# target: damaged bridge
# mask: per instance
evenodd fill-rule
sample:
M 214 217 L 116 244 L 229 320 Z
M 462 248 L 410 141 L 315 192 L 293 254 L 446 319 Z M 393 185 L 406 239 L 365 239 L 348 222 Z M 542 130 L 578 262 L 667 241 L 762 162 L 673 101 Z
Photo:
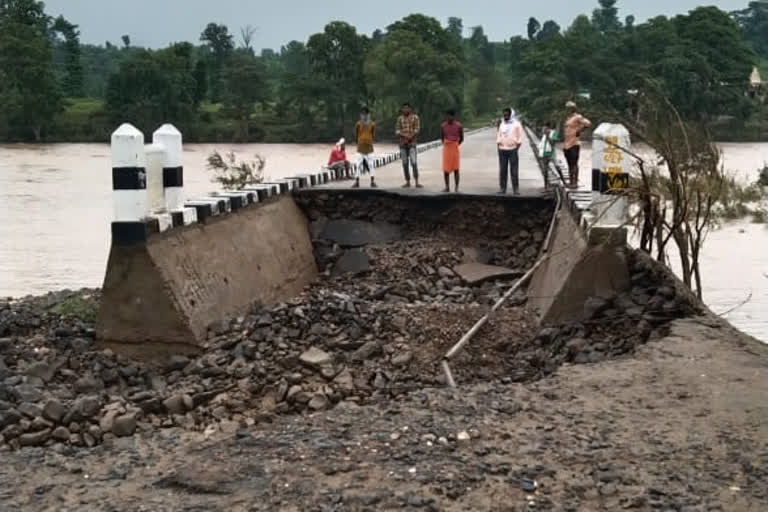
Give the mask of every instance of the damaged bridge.
M 188 199 L 183 195 L 183 169 L 178 165 L 182 136 L 168 124 L 154 133 L 155 144 L 145 149 L 142 133 L 126 124 L 113 135 L 116 218 L 97 331 L 102 342 L 131 351 L 183 352 L 203 349 L 211 331 L 248 312 L 255 304 L 270 305 L 296 297 L 323 275 L 339 276 L 377 271 L 377 262 L 370 259 L 369 247 L 386 248 L 391 241 L 414 241 L 439 233 L 450 239 L 460 260 L 454 266 L 433 269 L 441 279 L 456 278 L 463 287 L 519 278 L 544 254 L 548 260 L 532 278 L 528 303 L 543 324 L 579 320 L 589 297 L 611 297 L 627 288 L 629 281 L 624 234 L 613 227 L 588 224 L 590 193 L 565 191 L 537 157 L 534 140 L 520 148 L 521 196 L 497 196 L 498 167 L 493 130 L 472 131 L 462 147 L 462 189 L 460 194 L 440 194 L 439 141 L 421 146 L 420 165 L 424 189 L 400 190 L 401 176 L 397 154 L 378 157 L 380 189 L 350 190 L 350 176 L 328 170 L 304 174 L 236 192 L 218 192 L 204 198 Z M 419 264 L 404 260 L 406 267 Z

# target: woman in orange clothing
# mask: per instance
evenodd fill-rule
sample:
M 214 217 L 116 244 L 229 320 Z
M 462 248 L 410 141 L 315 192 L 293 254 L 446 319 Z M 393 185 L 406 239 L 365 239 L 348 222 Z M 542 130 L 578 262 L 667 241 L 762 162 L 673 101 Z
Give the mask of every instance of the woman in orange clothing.
M 455 191 L 458 192 L 460 177 L 460 155 L 459 146 L 464 142 L 464 135 L 463 126 L 455 118 L 455 110 L 451 109 L 446 112 L 446 120 L 441 126 L 441 137 L 443 145 L 443 166 L 445 185 L 444 193 L 450 192 L 450 174 L 454 173 Z

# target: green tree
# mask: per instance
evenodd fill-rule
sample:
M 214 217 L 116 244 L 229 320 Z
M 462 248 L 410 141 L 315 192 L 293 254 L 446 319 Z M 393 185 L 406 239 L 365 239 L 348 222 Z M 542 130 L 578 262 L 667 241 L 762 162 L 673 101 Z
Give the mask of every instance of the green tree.
M 593 11 L 592 21 L 599 30 L 603 32 L 608 32 L 617 30 L 621 28 L 621 24 L 618 17 L 618 8 L 616 8 L 616 0 L 598 0 L 600 7 Z
M 539 31 L 536 36 L 538 40 L 545 40 L 556 36 L 560 34 L 561 27 L 555 22 L 551 20 L 547 20 L 544 24 Z
M 292 136 L 305 139 L 315 136 L 322 129 L 317 126 L 318 110 L 322 105 L 322 96 L 327 92 L 325 86 L 315 79 L 312 70 L 309 54 L 304 43 L 297 41 L 293 41 L 281 48 L 280 57 L 282 67 L 278 80 L 277 100 L 276 110 L 283 120 L 290 123 L 294 122 Z
M 265 82 L 264 78 L 265 68 L 259 60 L 248 54 L 234 56 L 229 62 L 224 74 L 224 88 L 223 105 L 224 113 L 237 121 L 238 125 L 238 134 L 241 141 L 245 142 L 249 140 L 251 118 L 254 112 L 256 103 L 265 99 Z
M 444 29 L 436 19 L 422 14 L 411 14 L 387 27 L 388 32 L 405 31 L 417 33 L 424 42 L 439 52 L 456 56 L 462 56 L 462 48 L 461 41 L 457 41 L 450 32 Z
M 489 40 L 485 34 L 482 27 L 478 26 L 473 28 L 471 37 L 465 41 L 465 90 L 464 115 L 492 114 L 498 108 L 497 99 L 505 94 L 507 84 L 496 68 L 496 47 Z
M 757 1 L 751 1 L 746 9 L 733 12 L 732 15 L 743 30 L 745 39 L 751 44 L 754 50 L 764 58 L 768 58 L 768 0 L 761 0 Z
M 541 28 L 541 25 L 538 20 L 534 17 L 530 17 L 527 24 L 527 34 L 529 40 L 534 40 L 538 33 Z
M 672 86 L 673 103 L 685 105 L 684 113 L 693 118 L 711 118 L 718 115 L 728 114 L 746 118 L 751 107 L 744 95 L 755 59 L 754 53 L 743 40 L 741 31 L 736 22 L 726 13 L 715 7 L 700 7 L 683 16 L 678 16 L 673 20 L 676 30 L 682 42 L 681 53 L 677 61 L 688 60 L 683 67 L 686 76 L 672 75 L 679 81 Z M 687 84 L 680 84 L 685 79 Z
M 204 43 L 205 47 L 208 52 L 207 58 L 208 68 L 207 76 L 209 80 L 209 85 L 207 89 L 210 91 L 212 101 L 217 102 L 221 101 L 222 93 L 222 75 L 228 59 L 233 53 L 235 47 L 234 38 L 230 33 L 226 25 L 213 23 L 209 23 L 200 36 L 200 41 Z
M 460 46 L 454 46 L 452 35 L 441 27 L 438 21 L 421 15 L 413 15 L 391 25 L 387 36 L 371 53 L 366 61 L 365 74 L 377 100 L 377 111 L 382 112 L 393 122 L 401 104 L 406 101 L 413 105 L 422 118 L 422 131 L 434 137 L 445 109 L 454 106 L 461 110 L 463 101 L 464 71 L 463 53 Z
M 0 125 L 17 128 L 24 132 L 32 134 L 37 141 L 41 140 L 43 132 L 52 122 L 55 115 L 63 109 L 62 96 L 54 72 L 52 58 L 52 47 L 49 35 L 50 18 L 45 14 L 43 3 L 33 0 L 0 0 Z
M 323 32 L 310 36 L 306 46 L 313 73 L 321 82 L 324 87 L 322 98 L 326 106 L 326 117 L 329 126 L 341 133 L 352 116 L 357 114 L 360 105 L 368 102 L 368 92 L 363 72 L 363 67 L 370 44 L 365 36 L 358 35 L 354 27 L 344 22 L 335 21 L 326 25 Z
M 193 73 L 195 66 L 192 60 L 189 43 L 182 43 L 163 50 L 154 52 L 146 50 L 137 51 L 121 63 L 119 70 L 109 77 L 107 87 L 105 108 L 114 123 L 130 122 L 146 133 L 150 132 L 162 123 L 171 122 L 181 127 L 195 120 L 198 106 L 196 102 L 197 86 Z
M 461 18 L 455 17 L 449 17 L 447 31 L 459 40 L 463 39 L 463 22 Z
M 65 63 L 64 61 L 65 74 L 62 86 L 64 94 L 70 97 L 82 97 L 84 90 L 84 71 L 81 59 L 81 52 L 78 26 L 69 22 L 60 15 L 55 21 L 53 25 L 53 30 L 62 35 L 64 39 L 63 47 Z

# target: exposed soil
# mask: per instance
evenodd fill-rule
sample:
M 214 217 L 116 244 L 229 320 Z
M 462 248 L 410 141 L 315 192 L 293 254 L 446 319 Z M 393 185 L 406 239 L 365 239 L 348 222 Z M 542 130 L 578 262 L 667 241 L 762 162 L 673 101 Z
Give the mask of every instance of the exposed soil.
M 549 212 L 546 204 L 532 202 L 526 216 L 509 218 L 503 204 L 467 203 L 460 209 L 421 206 L 422 218 L 414 217 L 410 205 L 370 198 L 367 211 L 358 200 L 318 195 L 302 204 L 310 216 L 321 278 L 300 296 L 282 305 L 258 306 L 229 325 L 213 328 L 203 354 L 149 363 L 126 359 L 96 345 L 92 324 L 99 291 L 64 292 L 20 301 L 0 302 L 0 435 L 0 501 L 2 510 L 281 510 L 294 511 L 393 510 L 687 510 L 767 510 L 768 502 L 768 349 L 711 317 L 660 267 L 639 254 L 630 254 L 632 289 L 609 299 L 591 298 L 585 305 L 585 322 L 539 329 L 526 309 L 524 292 L 513 297 L 450 364 L 460 390 L 448 390 L 439 364 L 444 354 L 492 305 L 512 282 L 491 280 L 474 286 L 464 282 L 454 269 L 468 261 L 525 270 L 533 263 L 545 234 Z M 355 221 L 339 232 L 334 220 Z
M 57 444 L 49 449 L 31 448 L 4 454 L 0 474 L 0 496 L 5 510 L 195 511 L 210 510 L 360 511 L 365 510 L 516 511 L 539 510 L 575 511 L 658 510 L 695 511 L 764 511 L 768 505 L 768 355 L 765 348 L 712 320 L 696 319 L 671 323 L 670 335 L 640 347 L 633 357 L 594 364 L 561 366 L 554 376 L 525 384 L 505 384 L 495 381 L 462 386 L 456 395 L 443 388 L 427 388 L 361 407 L 345 401 L 331 411 L 275 417 L 274 422 L 246 429 L 230 424 L 207 436 L 174 428 L 159 431 L 145 430 L 133 437 L 112 439 L 92 450 Z

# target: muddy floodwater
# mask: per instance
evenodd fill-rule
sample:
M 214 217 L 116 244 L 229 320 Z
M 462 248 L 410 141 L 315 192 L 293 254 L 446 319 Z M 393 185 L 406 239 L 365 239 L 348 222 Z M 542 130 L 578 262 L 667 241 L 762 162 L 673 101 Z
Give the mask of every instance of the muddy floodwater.
M 53 145 L 0 145 L 0 211 L 4 215 L 0 225 L 0 296 L 22 296 L 66 288 L 99 287 L 103 278 L 109 244 L 109 226 L 112 214 L 111 193 L 111 168 L 108 144 L 57 144 Z M 729 312 L 726 317 L 740 329 L 768 343 L 768 226 L 744 220 L 727 224 L 710 235 L 703 254 L 702 267 L 705 283 L 705 301 L 715 313 Z M 233 145 L 192 144 L 184 146 L 185 190 L 189 197 L 215 189 L 205 168 L 206 157 L 215 149 L 223 152 L 234 148 L 239 156 L 246 158 L 257 153 L 267 158 L 266 176 L 275 178 L 316 169 L 326 160 L 330 148 L 326 145 L 267 144 Z M 768 143 L 728 144 L 721 145 L 724 152 L 726 169 L 743 182 L 754 182 L 759 167 L 768 161 Z M 590 160 L 589 146 L 585 145 L 582 158 L 582 176 L 589 176 Z M 382 173 L 400 173 L 399 166 L 393 165 L 378 171 Z M 392 146 L 378 145 L 377 151 L 391 151 Z M 425 185 L 439 187 L 439 183 Z

